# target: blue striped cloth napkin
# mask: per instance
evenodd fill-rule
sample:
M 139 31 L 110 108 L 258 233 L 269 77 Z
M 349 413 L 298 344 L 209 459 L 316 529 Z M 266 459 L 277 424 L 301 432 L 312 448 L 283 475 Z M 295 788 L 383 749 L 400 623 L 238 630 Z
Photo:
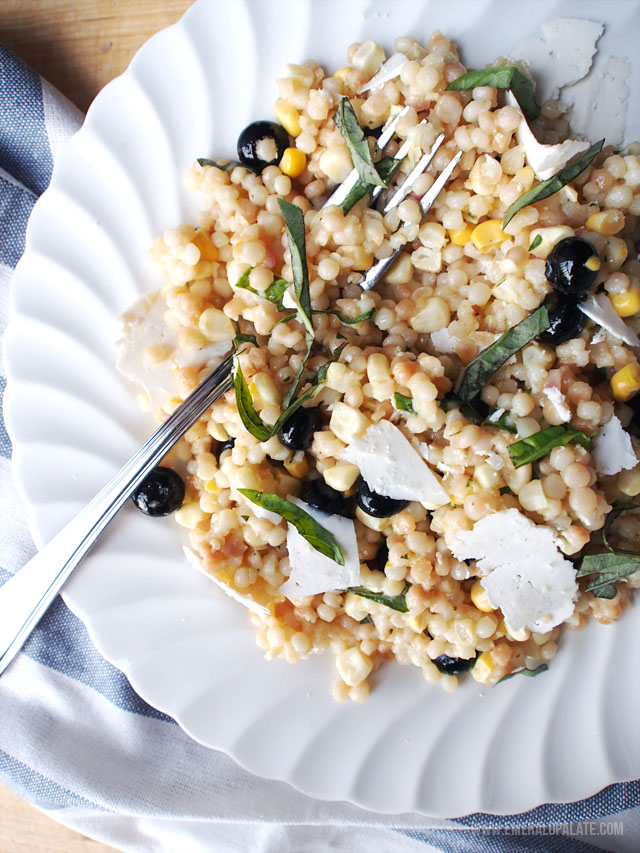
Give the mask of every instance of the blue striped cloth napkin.
M 354 853 L 377 851 L 588 851 L 595 850 L 636 851 L 640 846 L 640 782 L 614 785 L 580 803 L 544 805 L 524 814 L 505 816 L 475 814 L 456 820 L 429 819 L 419 815 L 377 815 L 348 804 L 317 801 L 282 783 L 260 779 L 246 772 L 225 755 L 196 745 L 171 719 L 142 702 L 122 674 L 102 658 L 93 647 L 84 626 L 58 599 L 0 681 L 0 778 L 8 786 L 60 822 L 125 851 L 280 851 L 310 852 L 332 849 Z M 0 334 L 6 329 L 11 274 L 24 248 L 25 227 L 35 200 L 46 189 L 58 150 L 83 121 L 79 111 L 9 52 L 0 46 Z M 35 553 L 25 516 L 10 476 L 11 445 L 1 416 L 5 366 L 0 366 L 0 584 Z

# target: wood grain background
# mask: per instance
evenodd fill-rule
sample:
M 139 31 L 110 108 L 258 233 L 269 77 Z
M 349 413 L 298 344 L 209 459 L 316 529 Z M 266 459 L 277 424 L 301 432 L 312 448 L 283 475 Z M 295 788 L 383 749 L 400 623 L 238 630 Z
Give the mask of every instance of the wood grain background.
M 12 50 L 74 102 L 84 112 L 100 89 L 110 80 L 124 71 L 137 49 L 156 31 L 175 22 L 191 4 L 192 0 L 0 0 L 0 42 Z M 0 853 L 104 853 L 113 849 L 71 831 L 50 819 L 0 784 Z

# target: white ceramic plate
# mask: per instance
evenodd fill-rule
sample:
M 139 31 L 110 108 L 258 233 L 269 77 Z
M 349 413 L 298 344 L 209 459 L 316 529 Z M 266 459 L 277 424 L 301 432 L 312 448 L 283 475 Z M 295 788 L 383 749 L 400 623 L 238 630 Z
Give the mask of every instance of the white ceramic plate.
M 200 0 L 177 25 L 156 35 L 140 51 L 125 74 L 107 86 L 90 110 L 85 125 L 61 156 L 50 187 L 35 208 L 28 231 L 27 250 L 15 275 L 13 312 L 6 351 L 8 373 L 7 418 L 15 449 L 15 469 L 39 543 L 47 541 L 106 481 L 152 430 L 152 423 L 138 412 L 130 388 L 114 369 L 114 317 L 159 280 L 144 256 L 154 236 L 165 228 L 188 220 L 198 203 L 182 189 L 181 175 L 197 156 L 234 155 L 236 135 L 251 119 L 270 117 L 277 75 L 284 62 L 313 57 L 334 68 L 342 66 L 349 42 L 372 37 L 390 49 L 394 35 L 408 34 L 424 39 L 436 27 L 458 40 L 468 65 L 483 65 L 523 38 L 538 33 L 541 21 L 562 13 L 609 20 L 600 46 L 603 51 L 635 58 L 638 35 L 637 2 L 529 2 L 404 0 L 400 2 L 269 0 L 222 2 Z M 633 676 L 640 636 L 638 612 L 628 613 L 614 628 L 597 626 L 566 636 L 549 672 L 537 680 L 517 679 L 485 691 L 472 681 L 450 696 L 426 684 L 416 668 L 382 667 L 371 698 L 363 706 L 335 704 L 330 697 L 334 663 L 328 654 L 293 666 L 263 660 L 244 612 L 183 561 L 179 528 L 170 521 L 151 521 L 126 508 L 66 588 L 65 601 L 86 623 L 99 650 L 126 674 L 141 697 L 174 717 L 199 742 L 225 751 L 254 773 L 287 781 L 318 798 L 347 800 L 373 810 L 455 816 L 475 811 L 516 812 L 544 802 L 580 799 L 612 782 L 640 777 L 640 681 Z M 638 63 L 634 60 L 631 91 L 640 92 Z

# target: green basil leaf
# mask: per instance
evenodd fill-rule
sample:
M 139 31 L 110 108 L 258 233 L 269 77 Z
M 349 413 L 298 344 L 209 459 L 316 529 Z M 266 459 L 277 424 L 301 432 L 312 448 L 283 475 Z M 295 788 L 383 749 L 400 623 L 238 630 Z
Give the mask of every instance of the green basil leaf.
M 550 427 L 514 443 L 509 446 L 509 454 L 515 468 L 531 463 L 547 455 L 554 447 L 566 445 L 575 440 L 589 451 L 592 447 L 590 437 L 569 424 Z
M 609 513 L 606 518 L 602 534 L 603 543 L 610 552 L 618 554 L 625 554 L 640 557 L 640 552 L 625 549 L 612 547 L 609 542 L 608 537 L 612 524 L 619 516 L 625 512 L 636 509 L 640 509 L 640 504 L 628 503 L 615 505 Z
M 586 589 L 592 592 L 596 597 L 610 599 L 614 598 L 617 593 L 616 581 L 621 580 L 640 570 L 640 557 L 624 554 L 605 553 L 584 556 L 576 577 L 584 577 L 594 574 L 598 576 L 588 583 Z
M 416 413 L 413 403 L 413 399 L 409 397 L 396 392 L 394 395 L 394 405 L 396 409 L 403 410 L 415 415 Z
M 241 344 L 245 343 L 249 343 L 258 346 L 256 336 L 248 334 L 238 333 L 234 339 L 234 344 L 237 349 Z
M 261 442 L 269 439 L 273 434 L 270 428 L 263 423 L 259 415 L 255 410 L 249 388 L 240 366 L 238 359 L 236 362 L 236 373 L 234 382 L 237 407 L 245 428 L 256 438 Z
M 542 242 L 542 237 L 539 233 L 533 240 L 530 245 L 528 251 L 531 252 L 539 246 Z
M 407 586 L 403 592 L 397 596 L 391 596 L 381 593 L 374 592 L 362 586 L 348 588 L 346 591 L 383 605 L 399 612 L 408 612 L 408 607 L 406 601 L 406 592 L 409 587 Z
M 361 199 L 373 189 L 373 184 L 365 183 L 360 178 L 352 188 L 345 199 L 342 206 L 345 214 L 349 212 Z M 374 166 L 380 178 L 387 184 L 395 174 L 401 164 L 402 161 L 389 157 L 384 157 L 374 164 Z
M 502 677 L 497 683 L 498 684 L 503 682 L 517 675 L 523 675 L 529 677 L 534 677 L 548 670 L 549 668 L 547 664 L 543 663 L 534 669 L 523 668 Z
M 349 317 L 342 312 L 336 309 L 320 309 L 311 311 L 314 315 L 319 314 L 330 314 L 339 318 L 344 324 L 353 325 L 366 321 L 371 321 L 375 316 L 376 312 L 376 308 L 373 308 L 368 311 L 361 314 L 356 317 L 352 318 Z
M 548 328 L 550 324 L 547 309 L 541 306 L 522 321 L 508 330 L 492 344 L 480 352 L 467 366 L 456 382 L 455 392 L 460 399 L 469 402 L 477 395 L 492 376 L 508 359 L 543 331 Z
M 283 311 L 287 309 L 282 302 L 283 295 L 289 286 L 289 284 L 285 279 L 277 278 L 272 283 L 262 295 L 277 306 L 278 310 Z
M 238 161 L 231 161 L 225 164 L 221 164 L 213 160 L 206 158 L 196 158 L 200 166 L 209 166 L 214 167 L 222 171 L 226 172 L 238 166 L 245 168 L 255 173 L 255 168 L 245 163 L 242 163 Z
M 344 555 L 342 550 L 331 533 L 319 524 L 314 518 L 301 508 L 287 500 L 273 494 L 250 489 L 237 490 L 249 500 L 262 508 L 275 512 L 294 526 L 310 545 L 322 554 L 340 565 L 344 565 Z
M 359 620 L 359 624 L 374 624 L 372 619 L 370 615 L 366 615 L 362 620 Z
M 605 140 L 602 139 L 589 148 L 586 152 L 572 163 L 567 165 L 555 175 L 539 184 L 519 197 L 506 211 L 502 224 L 503 229 L 509 222 L 519 211 L 525 207 L 538 202 L 554 194 L 572 181 L 588 167 L 601 150 Z
M 522 73 L 517 67 L 506 65 L 471 71 L 454 80 L 446 89 L 451 90 L 466 90 L 481 86 L 488 86 L 500 89 L 511 89 L 523 112 L 528 119 L 534 119 L 539 115 L 540 109 L 535 101 L 532 81 Z
M 304 218 L 301 208 L 279 197 L 278 202 L 285 224 L 291 256 L 295 293 L 298 305 L 298 313 L 302 322 L 305 326 L 312 340 L 314 333 L 312 322 L 312 314 L 309 290 L 309 285 L 305 243 L 305 231 Z
M 336 347 L 329 359 L 318 368 L 316 375 L 312 381 L 313 385 L 319 386 L 325 383 L 329 365 L 339 360 L 340 356 L 347 345 L 347 341 Z
M 248 290 L 253 293 L 257 295 L 262 295 L 250 285 L 249 280 L 250 274 L 253 268 L 254 267 L 249 267 L 241 276 L 239 280 L 235 283 L 234 287 Z
M 334 116 L 334 120 L 345 140 L 351 154 L 353 163 L 363 184 L 373 186 L 379 186 L 386 188 L 387 184 L 379 175 L 372 160 L 368 142 L 359 124 L 354 110 L 348 98 L 343 97 L 340 101 Z

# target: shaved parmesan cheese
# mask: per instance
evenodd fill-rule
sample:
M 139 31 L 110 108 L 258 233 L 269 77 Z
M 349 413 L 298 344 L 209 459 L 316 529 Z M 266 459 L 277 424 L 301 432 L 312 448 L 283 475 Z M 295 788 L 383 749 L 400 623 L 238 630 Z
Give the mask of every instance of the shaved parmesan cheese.
M 565 166 L 573 157 L 589 148 L 589 142 L 574 140 L 570 139 L 558 144 L 550 145 L 543 144 L 538 141 L 529 126 L 513 94 L 509 91 L 506 96 L 506 101 L 521 112 L 521 120 L 516 133 L 517 142 L 523 149 L 527 163 L 533 170 L 539 180 L 545 180 L 553 176 Z
M 551 98 L 557 98 L 560 89 L 575 83 L 587 75 L 591 67 L 596 48 L 596 44 L 605 29 L 601 23 L 578 18 L 556 18 L 546 22 L 542 26 L 543 38 L 526 39 L 513 49 L 513 58 L 526 62 L 532 75 L 536 81 L 538 100 L 541 103 Z
M 451 334 L 447 328 L 444 328 L 431 333 L 431 342 L 436 352 L 447 354 L 454 353 L 460 341 L 456 336 Z
M 563 100 L 572 105 L 571 124 L 575 131 L 592 139 L 606 137 L 607 144 L 620 145 L 624 140 L 629 93 L 628 82 L 631 75 L 631 65 L 628 59 L 603 55 L 590 75 L 563 93 Z
M 593 452 L 598 472 L 604 475 L 610 475 L 618 473 L 624 469 L 634 469 L 638 463 L 629 434 L 624 430 L 618 417 L 614 416 L 601 429 L 593 444 Z
M 159 409 L 181 393 L 176 372 L 179 367 L 192 367 L 217 366 L 218 359 L 229 351 L 232 345 L 232 340 L 216 342 L 197 350 L 186 350 L 179 347 L 176 332 L 166 323 L 164 318 L 167 307 L 161 292 L 157 290 L 143 296 L 119 317 L 119 336 L 116 342 L 117 357 L 116 364 L 122 374 L 142 386 L 149 396 L 152 409 Z M 155 350 L 153 358 L 148 357 Z
M 571 411 L 565 401 L 566 400 L 565 395 L 561 392 L 559 388 L 553 385 L 548 385 L 543 387 L 543 392 L 550 402 L 559 418 L 565 423 L 570 421 L 571 417 Z
M 286 308 L 293 309 L 297 309 L 297 304 L 293 294 L 291 288 L 287 288 L 284 292 L 282 299 L 282 305 Z
M 369 426 L 363 436 L 354 438 L 342 453 L 340 458 L 357 466 L 369 487 L 377 493 L 394 499 L 420 501 L 435 507 L 442 506 L 450 502 L 449 497 L 436 476 L 398 428 L 386 419 Z
M 341 566 L 336 562 L 317 551 L 297 530 L 292 524 L 288 523 L 287 546 L 291 570 L 289 578 L 278 590 L 289 599 L 294 601 L 312 595 L 337 590 L 342 590 L 360 584 L 360 562 L 354 524 L 353 520 L 336 515 L 330 515 L 322 512 L 293 497 L 287 498 L 309 514 L 321 525 L 332 534 L 343 551 L 345 564 Z
M 240 593 L 231 586 L 220 579 L 212 571 L 208 571 L 202 564 L 194 551 L 183 545 L 183 550 L 189 563 L 208 578 L 226 594 L 231 598 L 246 607 L 253 612 L 259 615 L 269 615 L 269 609 L 255 601 L 250 595 Z
M 257 518 L 266 520 L 274 524 L 278 524 L 283 520 L 281 516 L 274 512 L 258 505 L 251 500 L 248 504 L 249 511 Z
M 546 633 L 567 619 L 573 612 L 578 590 L 573 566 L 558 550 L 553 532 L 549 528 L 536 525 L 517 509 L 513 508 L 486 516 L 475 523 L 472 530 L 458 530 L 452 552 L 458 560 L 475 559 L 483 575 L 481 582 L 493 607 L 500 608 L 510 629 L 516 631 L 525 627 L 538 633 Z
M 401 53 L 394 53 L 389 58 L 380 68 L 376 74 L 365 84 L 359 90 L 360 93 L 370 90 L 374 91 L 382 89 L 385 83 L 399 76 L 402 68 L 409 60 L 407 56 Z
M 489 450 L 482 450 L 478 451 L 479 455 L 483 456 L 487 459 L 487 464 L 491 466 L 494 470 L 499 471 L 504 467 L 504 462 L 500 455 L 493 451 Z
M 579 309 L 586 315 L 616 337 L 631 346 L 640 346 L 640 340 L 637 335 L 622 319 L 615 310 L 608 296 L 603 292 L 578 303 Z
M 606 340 L 606 332 L 601 326 L 597 331 L 593 333 L 591 340 L 591 344 L 597 344 L 602 342 Z

